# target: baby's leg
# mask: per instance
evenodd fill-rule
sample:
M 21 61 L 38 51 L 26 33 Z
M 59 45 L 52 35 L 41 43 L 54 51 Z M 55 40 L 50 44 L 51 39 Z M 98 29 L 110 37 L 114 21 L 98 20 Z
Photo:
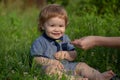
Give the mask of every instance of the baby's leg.
M 62 70 L 58 69 L 58 67 L 54 65 L 49 65 L 51 66 L 47 66 L 46 70 L 45 68 L 45 73 L 48 75 L 58 75 L 58 77 L 59 79 L 57 80 L 61 80 L 63 74 L 68 80 L 89 80 L 86 78 L 78 77 L 80 78 L 77 77 L 65 74 L 65 70 Z
M 103 74 L 89 66 L 85 63 L 81 62 L 79 63 L 78 63 L 77 67 L 76 65 L 75 73 L 84 77 L 88 78 L 90 80 L 110 80 L 107 78 L 105 78 L 105 74 L 103 77 Z
M 79 76 L 80 77 L 73 76 L 69 76 L 68 80 L 88 80 L 88 78 L 83 78 Z
M 47 75 L 58 75 L 59 77 L 60 78 L 61 78 L 63 74 L 62 70 L 60 70 L 57 66 L 53 65 L 50 65 L 46 67 L 45 72 Z
M 105 79 L 109 80 L 116 74 L 111 70 L 109 71 L 107 71 L 101 74 L 105 77 Z

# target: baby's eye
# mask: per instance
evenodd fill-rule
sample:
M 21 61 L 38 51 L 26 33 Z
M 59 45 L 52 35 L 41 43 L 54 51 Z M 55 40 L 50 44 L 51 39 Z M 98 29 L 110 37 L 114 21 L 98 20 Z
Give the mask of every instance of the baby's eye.
M 51 25 L 49 26 L 54 27 L 56 25 Z
M 59 25 L 59 27 L 65 27 L 63 25 Z

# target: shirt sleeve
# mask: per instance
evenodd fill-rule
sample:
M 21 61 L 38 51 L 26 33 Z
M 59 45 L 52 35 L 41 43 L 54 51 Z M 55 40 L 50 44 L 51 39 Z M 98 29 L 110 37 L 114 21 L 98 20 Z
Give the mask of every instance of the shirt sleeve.
M 40 41 L 38 40 L 37 40 L 32 44 L 31 48 L 30 52 L 31 50 L 31 56 L 42 56 L 43 52 L 43 47 Z
M 71 43 L 70 45 L 70 41 L 71 41 L 67 35 L 65 37 L 65 43 L 63 45 L 67 44 L 66 45 L 66 50 L 69 51 L 74 51 L 75 49 L 75 48 Z

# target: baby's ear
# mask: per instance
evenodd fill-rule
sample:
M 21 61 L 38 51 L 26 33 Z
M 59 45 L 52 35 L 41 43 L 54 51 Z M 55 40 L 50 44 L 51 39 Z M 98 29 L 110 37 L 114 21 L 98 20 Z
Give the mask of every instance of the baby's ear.
M 41 29 L 44 30 L 44 27 L 42 25 Z

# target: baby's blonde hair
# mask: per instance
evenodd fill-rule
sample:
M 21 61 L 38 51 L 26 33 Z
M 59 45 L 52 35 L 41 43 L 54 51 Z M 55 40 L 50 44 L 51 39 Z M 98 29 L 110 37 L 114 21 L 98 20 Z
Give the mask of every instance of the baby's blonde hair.
M 57 4 L 51 4 L 47 6 L 42 9 L 39 15 L 39 20 L 38 29 L 39 31 L 43 31 L 42 28 L 43 24 L 49 19 L 54 17 L 58 17 L 64 19 L 65 20 L 65 24 L 67 27 L 68 22 L 68 18 L 66 10 L 61 6 Z

